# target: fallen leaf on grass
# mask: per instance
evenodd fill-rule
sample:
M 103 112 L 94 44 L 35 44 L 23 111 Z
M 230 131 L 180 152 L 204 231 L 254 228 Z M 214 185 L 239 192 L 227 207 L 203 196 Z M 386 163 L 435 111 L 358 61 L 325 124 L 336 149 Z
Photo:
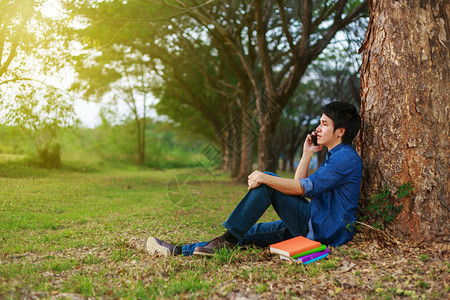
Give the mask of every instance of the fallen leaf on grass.
M 347 272 L 356 266 L 356 264 L 352 262 L 349 262 L 345 260 L 343 260 L 342 263 L 342 269 L 337 273 L 343 273 Z

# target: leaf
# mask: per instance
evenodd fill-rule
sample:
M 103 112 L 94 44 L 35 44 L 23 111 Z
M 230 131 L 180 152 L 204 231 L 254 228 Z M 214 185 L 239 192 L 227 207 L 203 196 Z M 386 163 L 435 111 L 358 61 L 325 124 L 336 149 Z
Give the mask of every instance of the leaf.
M 399 197 L 404 197 L 408 195 L 409 193 L 415 189 L 415 188 L 410 187 L 412 186 L 412 182 L 408 182 L 399 187 L 395 194 Z

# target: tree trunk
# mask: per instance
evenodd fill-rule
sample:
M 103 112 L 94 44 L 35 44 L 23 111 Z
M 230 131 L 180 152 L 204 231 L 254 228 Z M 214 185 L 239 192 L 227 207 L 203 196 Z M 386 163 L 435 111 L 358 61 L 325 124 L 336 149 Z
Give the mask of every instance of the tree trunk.
M 141 121 L 138 116 L 139 115 L 135 115 L 136 132 L 137 136 L 137 145 L 138 161 L 138 165 L 141 165 L 141 167 L 144 163 L 145 158 L 145 154 L 143 153 L 143 149 L 142 140 L 143 142 L 142 134 Z
M 288 169 L 286 169 L 290 172 L 295 172 L 294 165 L 295 155 L 296 151 L 289 151 L 288 158 L 288 164 L 289 162 Z
M 240 142 L 241 137 L 240 136 L 240 131 L 241 125 L 240 123 L 233 120 L 229 125 L 230 133 L 228 139 L 229 148 L 230 156 L 230 162 L 231 166 L 230 175 L 234 178 L 238 176 L 239 172 L 240 161 L 240 157 L 238 151 L 235 149 L 238 149 Z
M 369 5 L 370 19 L 363 47 L 363 61 L 361 79 L 361 109 L 362 125 L 358 147 L 363 159 L 363 174 L 362 199 L 366 199 L 379 192 L 386 184 L 393 192 L 402 184 L 412 182 L 415 189 L 412 195 L 401 200 L 404 205 L 392 228 L 397 235 L 417 241 L 449 241 L 448 163 L 448 123 L 449 117 L 448 94 L 449 47 L 448 38 L 450 28 L 447 13 L 450 7 L 449 1 L 392 1 L 372 0 Z
M 240 164 L 239 173 L 235 180 L 239 182 L 247 183 L 248 175 L 252 172 L 253 152 L 253 148 L 254 142 L 257 137 L 257 135 L 254 130 L 251 116 L 244 108 L 242 111 L 241 139 L 241 143 L 239 151 L 240 155 Z
M 144 116 L 142 120 L 141 140 L 141 165 L 143 165 L 145 164 L 146 156 L 146 127 L 147 121 L 144 113 Z
M 287 169 L 288 161 L 289 161 L 287 156 L 283 153 L 281 164 L 281 171 L 287 171 Z
M 276 130 L 278 122 L 282 113 L 282 107 L 273 101 L 271 97 L 261 92 L 256 99 L 256 105 L 259 123 L 258 142 L 258 167 L 260 171 L 265 171 L 276 172 L 278 161 L 277 152 L 274 144 L 276 140 Z
M 231 176 L 234 178 L 238 177 L 240 169 L 240 156 L 238 152 L 234 149 L 238 149 L 236 148 L 239 147 L 239 140 L 237 139 L 232 140 L 233 144 L 231 148 L 231 161 L 232 165 L 231 172 Z
M 228 135 L 224 133 L 224 135 L 219 141 L 221 152 L 222 157 L 221 162 L 222 162 L 221 169 L 227 172 L 231 172 L 231 167 L 230 163 L 231 159 L 230 158 L 229 147 L 227 147 L 227 143 L 225 141 Z
M 273 124 L 266 122 L 261 125 L 258 136 L 259 136 L 258 141 L 258 166 L 260 171 L 265 171 L 276 172 L 277 164 L 277 159 L 273 143 L 275 139 L 275 132 Z

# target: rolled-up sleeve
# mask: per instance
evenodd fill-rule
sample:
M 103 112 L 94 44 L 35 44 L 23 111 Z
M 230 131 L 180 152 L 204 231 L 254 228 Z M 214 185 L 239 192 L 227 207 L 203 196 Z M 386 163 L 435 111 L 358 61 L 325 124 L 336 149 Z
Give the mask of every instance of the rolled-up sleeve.
M 304 195 L 309 195 L 310 191 L 314 190 L 313 189 L 313 185 L 312 181 L 308 178 L 300 178 L 300 183 L 302 187 L 304 190 Z

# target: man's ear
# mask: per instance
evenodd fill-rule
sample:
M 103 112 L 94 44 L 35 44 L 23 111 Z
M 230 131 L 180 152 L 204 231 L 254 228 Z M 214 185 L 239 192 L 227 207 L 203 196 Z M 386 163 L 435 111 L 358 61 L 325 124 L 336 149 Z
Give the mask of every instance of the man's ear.
M 339 135 L 337 135 L 341 138 L 344 136 L 345 132 L 345 128 L 341 128 L 337 129 L 339 130 Z

